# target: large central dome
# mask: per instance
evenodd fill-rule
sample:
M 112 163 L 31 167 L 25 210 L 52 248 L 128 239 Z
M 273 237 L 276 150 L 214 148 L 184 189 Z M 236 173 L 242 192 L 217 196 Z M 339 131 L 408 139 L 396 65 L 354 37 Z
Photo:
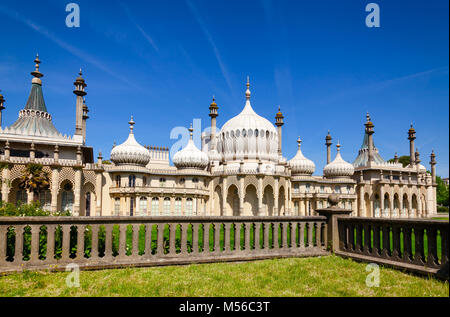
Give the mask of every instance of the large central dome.
M 224 124 L 217 138 L 218 150 L 223 155 L 224 161 L 238 161 L 246 159 L 251 160 L 260 160 L 278 162 L 278 138 L 277 131 L 273 124 L 265 118 L 258 115 L 253 109 L 250 102 L 250 97 L 249 82 L 247 82 L 246 101 L 244 109 L 236 116 L 232 118 Z

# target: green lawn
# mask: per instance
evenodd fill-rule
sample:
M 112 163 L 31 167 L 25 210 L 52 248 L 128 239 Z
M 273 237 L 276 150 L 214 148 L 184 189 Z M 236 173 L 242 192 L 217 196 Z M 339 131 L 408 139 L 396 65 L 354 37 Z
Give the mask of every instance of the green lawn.
M 67 288 L 65 281 L 68 273 L 27 272 L 9 275 L 0 277 L 0 296 L 166 296 L 322 296 L 426 296 L 449 296 L 449 283 L 407 274 L 400 271 L 381 267 L 380 272 L 380 287 L 367 287 L 365 281 L 368 274 L 365 269 L 366 264 L 334 256 L 314 258 L 301 258 L 279 259 L 238 263 L 223 263 L 143 268 L 132 268 L 97 271 L 81 271 L 80 276 L 80 288 Z

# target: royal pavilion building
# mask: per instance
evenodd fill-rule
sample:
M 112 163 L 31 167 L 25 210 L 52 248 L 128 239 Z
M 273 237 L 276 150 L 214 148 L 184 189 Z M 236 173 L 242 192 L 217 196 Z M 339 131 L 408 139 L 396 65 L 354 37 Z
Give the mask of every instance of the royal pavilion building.
M 13 124 L 7 125 L 1 121 L 2 111 L 11 111 L 5 105 L 5 97 L 0 93 L 0 143 L 1 201 L 17 204 L 39 200 L 43 208 L 54 212 L 68 210 L 72 215 L 87 216 L 278 216 L 294 215 L 303 216 L 316 215 L 315 210 L 327 207 L 327 198 L 332 193 L 339 194 L 341 207 L 351 209 L 353 216 L 401 218 L 431 217 L 436 214 L 436 161 L 434 152 L 430 155 L 431 175 L 421 163 L 420 155 L 413 145 L 417 134 L 412 126 L 408 131 L 410 146 L 410 164 L 403 168 L 396 155 L 393 163 L 386 162 L 380 155 L 373 141 L 374 125 L 367 113 L 362 145 L 352 163 L 345 160 L 351 151 L 337 143 L 335 159 L 331 158 L 332 138 L 329 131 L 325 138 L 327 162 L 321 173 L 317 173 L 316 164 L 307 158 L 309 149 L 302 147 L 302 139 L 298 138 L 298 151 L 292 159 L 284 158 L 282 148 L 282 131 L 284 117 L 280 110 L 276 113 L 274 123 L 258 115 L 251 103 L 250 84 L 248 80 L 243 109 L 239 114 L 225 122 L 220 130 L 216 127 L 219 108 L 214 99 L 210 106 L 211 132 L 201 136 L 201 148 L 196 148 L 191 125 L 189 142 L 169 160 L 169 147 L 144 146 L 139 135 L 139 119 L 137 126 L 132 116 L 129 122 L 129 136 L 123 143 L 113 146 L 109 161 L 104 161 L 101 152 L 95 163 L 92 148 L 87 145 L 86 133 L 89 110 L 85 101 L 87 85 L 80 72 L 75 81 L 75 135 L 62 135 L 54 126 L 51 113 L 44 100 L 42 74 L 39 69 L 40 61 L 37 56 L 28 100 Z M 35 193 L 21 188 L 20 181 L 30 163 L 41 164 L 49 179 L 50 186 Z

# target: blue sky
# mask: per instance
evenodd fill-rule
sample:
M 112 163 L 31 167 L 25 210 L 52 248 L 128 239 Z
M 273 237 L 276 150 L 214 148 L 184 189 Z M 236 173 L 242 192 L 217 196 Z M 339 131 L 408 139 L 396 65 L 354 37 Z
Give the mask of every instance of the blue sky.
M 65 6 L 69 1 L 54 0 L 30 1 L 2 1 L 0 5 L 0 89 L 7 100 L 3 114 L 3 126 L 12 124 L 26 102 L 29 93 L 34 54 L 39 53 L 42 63 L 44 96 L 55 125 L 62 133 L 73 134 L 75 127 L 75 97 L 72 92 L 74 80 L 81 66 L 88 85 L 86 101 L 90 109 L 87 136 L 88 144 L 108 158 L 113 142 L 122 143 L 127 136 L 129 116 L 134 115 L 136 137 L 141 144 L 170 147 L 178 140 L 170 139 L 170 132 L 176 126 L 187 126 L 195 118 L 201 119 L 203 129 L 209 126 L 208 108 L 213 94 L 219 106 L 218 126 L 221 126 L 244 107 L 246 75 L 251 76 L 252 106 L 257 113 L 273 121 L 279 104 L 285 117 L 283 136 L 283 153 L 289 159 L 295 155 L 297 135 L 303 139 L 303 153 L 316 163 L 316 174 L 321 174 L 326 158 L 324 139 L 329 128 L 335 142 L 340 139 L 344 159 L 353 162 L 362 141 L 366 110 L 370 112 L 375 128 L 374 141 L 384 159 L 409 153 L 407 131 L 412 121 L 417 131 L 416 145 L 421 153 L 422 163 L 429 169 L 429 155 L 434 148 L 438 159 L 437 174 L 448 178 L 449 152 L 449 36 L 448 1 L 376 1 L 380 7 L 381 28 L 368 28 L 365 24 L 367 1 L 299 1 L 243 0 L 213 1 L 191 0 L 155 1 L 74 1 L 80 6 L 81 28 L 67 28 Z

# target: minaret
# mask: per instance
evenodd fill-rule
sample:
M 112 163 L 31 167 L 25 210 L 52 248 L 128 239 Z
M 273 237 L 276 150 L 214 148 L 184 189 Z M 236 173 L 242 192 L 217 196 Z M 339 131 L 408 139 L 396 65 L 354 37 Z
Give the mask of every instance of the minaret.
M 216 118 L 218 115 L 218 107 L 213 96 L 212 102 L 209 107 L 210 112 L 209 115 L 211 118 L 211 126 L 210 141 L 210 145 L 209 149 L 210 151 L 216 149 Z
M 410 128 L 408 131 L 408 139 L 410 142 L 410 167 L 413 167 L 414 163 L 415 164 L 414 141 L 416 138 L 416 133 L 412 123 L 411 124 Z
M 103 159 L 101 149 L 98 154 L 97 160 L 98 158 L 97 164 L 101 166 L 103 163 Z
M 77 97 L 76 98 L 76 124 L 75 135 L 79 135 L 79 136 L 83 137 L 84 134 L 83 129 L 83 107 L 84 103 L 83 98 L 86 94 L 85 89 L 87 85 L 82 77 L 82 71 L 80 68 L 79 77 L 74 81 L 75 89 L 73 92 Z
M 331 161 L 331 152 L 332 138 L 330 134 L 330 132 L 328 129 L 328 133 L 325 139 L 326 140 L 327 154 L 327 163 L 328 165 Z
M 89 118 L 88 114 L 89 110 L 86 104 L 85 99 L 84 97 L 83 100 L 82 117 L 82 130 L 83 140 L 83 144 L 85 144 L 86 140 L 86 127 L 87 119 Z
M 436 156 L 434 152 L 434 150 L 432 150 L 432 152 L 430 156 L 431 161 L 430 159 L 431 170 L 432 182 L 434 186 L 436 183 Z
M 275 118 L 276 120 L 275 125 L 277 126 L 278 140 L 278 152 L 279 156 L 282 156 L 282 127 L 284 124 L 283 120 L 284 118 L 282 114 L 279 105 L 278 109 L 278 113 L 277 111 Z
M 370 167 L 373 165 L 374 161 L 374 152 L 373 141 L 374 125 L 371 121 L 371 119 L 369 113 L 367 112 L 366 116 L 365 131 L 368 136 L 368 166 Z
M 4 104 L 5 100 L 2 94 L 1 93 L 1 89 L 0 92 L 0 127 L 1 129 L 2 121 L 2 111 L 5 109 Z

